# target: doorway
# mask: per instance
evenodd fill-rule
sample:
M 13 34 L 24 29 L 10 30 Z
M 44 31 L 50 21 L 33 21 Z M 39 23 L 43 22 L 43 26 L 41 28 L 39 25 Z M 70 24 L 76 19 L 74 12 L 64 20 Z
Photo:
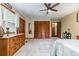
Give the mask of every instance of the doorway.
M 57 37 L 61 38 L 61 22 L 52 22 L 52 37 Z
M 52 23 L 52 37 L 57 37 L 57 23 Z

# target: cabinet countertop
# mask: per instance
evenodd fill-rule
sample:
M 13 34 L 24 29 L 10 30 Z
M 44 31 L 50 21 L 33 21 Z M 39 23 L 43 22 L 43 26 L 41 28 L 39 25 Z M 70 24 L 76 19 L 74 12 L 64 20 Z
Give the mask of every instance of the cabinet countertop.
M 23 33 L 19 33 L 17 34 L 9 34 L 7 37 L 7 33 L 6 35 L 5 33 L 3 37 L 0 37 L 0 39 L 1 39 L 5 38 L 3 39 L 8 38 L 14 37 L 19 35 L 23 35 Z

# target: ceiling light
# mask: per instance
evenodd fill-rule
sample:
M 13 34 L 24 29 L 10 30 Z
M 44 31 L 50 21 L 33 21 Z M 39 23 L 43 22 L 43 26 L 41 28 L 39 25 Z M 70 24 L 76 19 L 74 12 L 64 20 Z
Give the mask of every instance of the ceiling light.
M 51 12 L 51 10 L 48 10 L 48 12 Z

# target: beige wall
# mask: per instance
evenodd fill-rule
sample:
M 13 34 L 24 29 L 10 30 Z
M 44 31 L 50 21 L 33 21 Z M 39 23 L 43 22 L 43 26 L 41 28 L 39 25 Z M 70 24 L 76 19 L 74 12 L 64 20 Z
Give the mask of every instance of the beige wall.
M 30 20 L 26 20 L 26 38 L 33 38 L 34 36 L 34 21 L 29 19 Z M 32 34 L 29 34 L 28 31 L 28 23 L 31 23 L 32 24 L 31 28 L 32 26 Z
M 26 21 L 26 38 L 34 38 L 34 21 L 52 21 L 48 19 L 29 19 L 27 20 Z M 32 26 L 32 34 L 29 34 L 28 31 L 28 23 L 31 23 L 32 24 L 31 28 Z M 50 37 L 51 35 L 51 27 L 50 28 Z M 50 25 L 51 26 L 51 22 Z
M 78 12 L 79 14 L 79 11 L 77 11 L 75 12 L 70 14 L 66 16 L 61 19 L 61 25 L 62 23 L 61 28 L 61 33 L 65 31 L 69 28 L 70 28 L 70 31 L 72 35 L 72 39 L 76 39 L 76 36 L 79 35 L 79 22 L 76 22 L 76 18 L 77 20 L 76 15 Z

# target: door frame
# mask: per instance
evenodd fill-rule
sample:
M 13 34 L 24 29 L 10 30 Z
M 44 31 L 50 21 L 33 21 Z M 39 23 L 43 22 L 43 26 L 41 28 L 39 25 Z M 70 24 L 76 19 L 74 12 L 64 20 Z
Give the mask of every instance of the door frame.
M 57 23 L 57 36 L 55 36 L 61 38 L 61 22 L 52 22 L 51 20 L 51 32 L 52 32 L 52 23 Z M 58 23 L 60 23 L 60 35 L 58 32 Z M 52 33 L 51 33 L 51 37 L 52 37 Z
M 51 22 L 51 37 L 53 37 L 52 34 L 53 36 L 52 24 L 53 23 L 58 23 L 56 22 Z M 54 37 L 58 37 L 56 36 L 58 35 L 54 36 Z

